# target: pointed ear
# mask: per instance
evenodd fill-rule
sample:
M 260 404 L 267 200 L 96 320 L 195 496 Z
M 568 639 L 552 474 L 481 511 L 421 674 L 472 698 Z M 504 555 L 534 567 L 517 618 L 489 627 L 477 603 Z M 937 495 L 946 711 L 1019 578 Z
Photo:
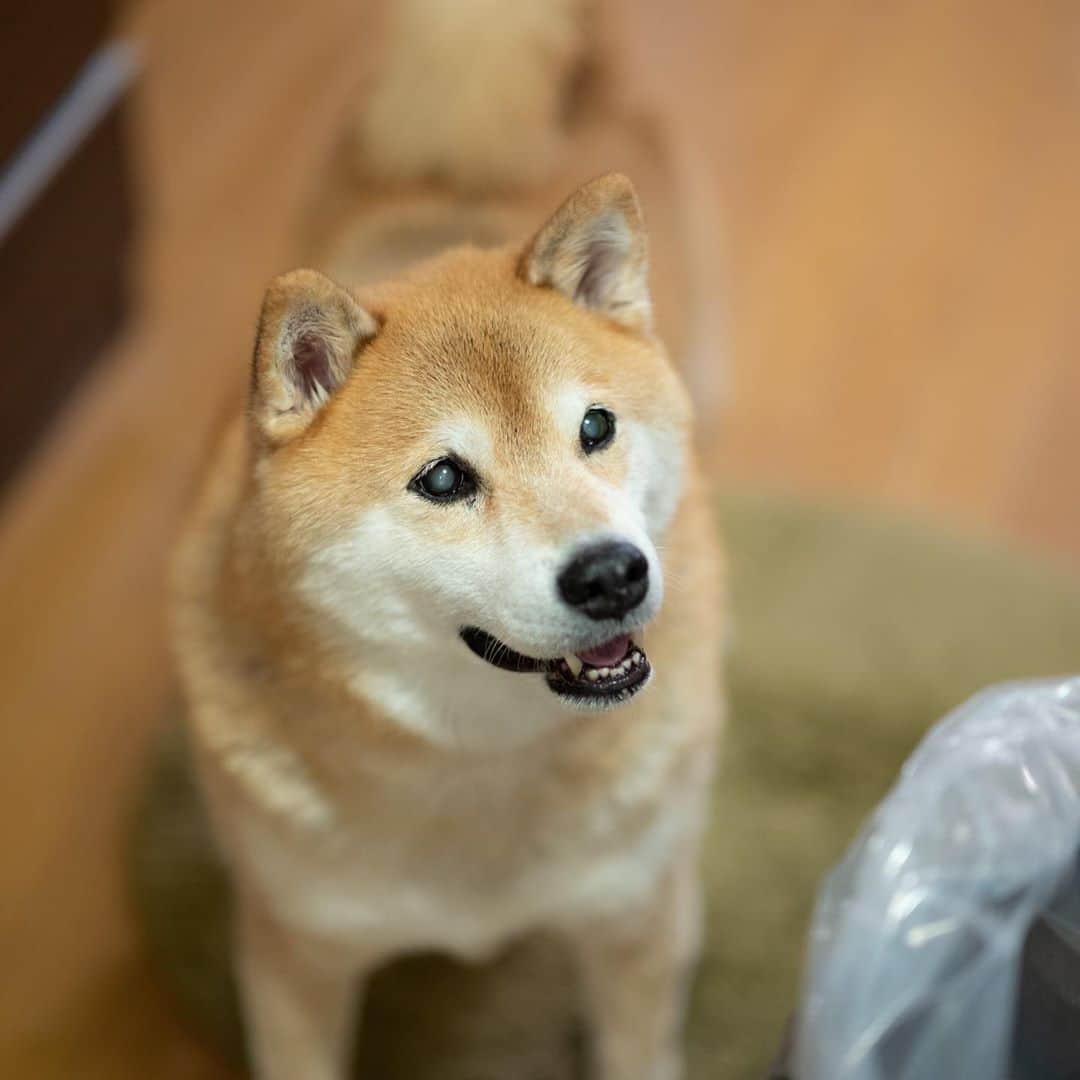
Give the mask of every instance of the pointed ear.
M 354 356 L 363 343 L 377 334 L 377 322 L 348 291 L 314 270 L 296 270 L 276 278 L 268 289 L 262 307 L 254 353 L 250 416 L 255 426 L 272 444 L 284 443 L 304 430 L 343 382 L 352 368 Z
M 651 302 L 648 289 L 647 241 L 641 209 L 629 178 L 613 172 L 587 183 L 568 198 L 526 248 L 519 267 L 520 276 L 530 284 L 551 287 L 585 307 L 592 309 L 631 329 L 644 332 L 651 330 Z

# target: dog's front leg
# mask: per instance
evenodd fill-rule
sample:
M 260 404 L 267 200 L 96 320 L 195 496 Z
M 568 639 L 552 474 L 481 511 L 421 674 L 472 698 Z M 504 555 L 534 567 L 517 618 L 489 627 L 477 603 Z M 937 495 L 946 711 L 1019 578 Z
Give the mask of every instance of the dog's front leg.
M 336 948 L 330 943 L 314 940 L 283 926 L 254 902 L 248 901 L 239 904 L 237 971 L 246 1022 L 249 1056 L 254 1075 L 260 1080 L 343 1080 L 348 1063 L 357 990 L 363 975 L 372 968 L 352 951 Z
M 678 1080 L 682 1075 L 681 1028 L 690 978 L 700 949 L 702 903 L 696 861 L 687 857 L 661 882 L 650 903 L 643 908 L 584 923 L 574 933 L 589 1014 L 593 1055 L 600 1080 Z

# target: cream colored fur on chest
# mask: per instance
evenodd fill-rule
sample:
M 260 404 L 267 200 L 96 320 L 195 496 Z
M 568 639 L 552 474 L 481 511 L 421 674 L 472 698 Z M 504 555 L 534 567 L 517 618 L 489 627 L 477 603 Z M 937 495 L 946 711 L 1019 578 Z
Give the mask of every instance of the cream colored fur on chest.
M 251 800 L 225 816 L 225 843 L 269 899 L 277 916 L 300 931 L 352 947 L 366 957 L 375 948 L 388 954 L 436 947 L 472 960 L 485 958 L 512 939 L 539 927 L 566 929 L 645 904 L 679 848 L 682 836 L 697 829 L 703 811 L 701 778 L 686 775 L 708 769 L 708 760 L 686 761 L 684 735 L 673 724 L 668 743 L 650 741 L 602 786 L 582 788 L 576 781 L 573 742 L 581 720 L 557 716 L 553 732 L 526 746 L 479 757 L 442 751 L 421 764 L 382 763 L 358 744 L 355 788 L 364 795 L 339 802 L 309 786 L 307 806 L 320 806 L 318 815 L 284 812 L 274 776 L 289 752 L 266 747 L 266 770 L 241 769 Z M 615 743 L 627 717 L 621 713 L 585 724 L 609 723 Z M 237 777 L 216 779 L 207 777 L 211 799 L 219 783 L 236 784 Z M 602 741 L 603 732 L 578 732 L 583 744 Z M 280 782 L 294 787 L 296 775 L 290 771 Z

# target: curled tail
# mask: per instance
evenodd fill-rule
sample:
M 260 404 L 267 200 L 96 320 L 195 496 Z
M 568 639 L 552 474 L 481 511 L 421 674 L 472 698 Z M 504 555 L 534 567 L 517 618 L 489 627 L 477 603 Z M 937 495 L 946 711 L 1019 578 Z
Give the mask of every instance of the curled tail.
M 380 77 L 355 118 L 355 160 L 364 174 L 378 182 L 402 183 L 436 181 L 467 191 L 513 188 L 547 177 L 558 158 L 573 97 L 592 61 L 594 6 L 591 0 L 397 0 L 392 6 Z

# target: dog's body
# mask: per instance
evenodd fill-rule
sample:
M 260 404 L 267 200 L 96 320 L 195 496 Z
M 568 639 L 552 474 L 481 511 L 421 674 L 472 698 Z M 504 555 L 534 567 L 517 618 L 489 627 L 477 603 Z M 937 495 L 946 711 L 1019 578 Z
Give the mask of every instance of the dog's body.
M 357 982 L 394 954 L 431 947 L 482 960 L 519 935 L 541 927 L 566 935 L 579 958 L 605 1080 L 656 1080 L 678 1076 L 677 1021 L 699 934 L 697 857 L 718 722 L 719 583 L 710 512 L 690 449 L 687 398 L 652 330 L 644 235 L 636 198 L 626 179 L 609 175 L 577 192 L 525 248 L 452 249 L 393 283 L 351 292 L 308 270 L 279 278 L 266 297 L 256 345 L 250 412 L 227 436 L 175 564 L 175 634 L 201 773 L 217 831 L 232 868 L 238 901 L 239 967 L 254 1060 L 260 1076 L 325 1080 L 342 1076 Z

